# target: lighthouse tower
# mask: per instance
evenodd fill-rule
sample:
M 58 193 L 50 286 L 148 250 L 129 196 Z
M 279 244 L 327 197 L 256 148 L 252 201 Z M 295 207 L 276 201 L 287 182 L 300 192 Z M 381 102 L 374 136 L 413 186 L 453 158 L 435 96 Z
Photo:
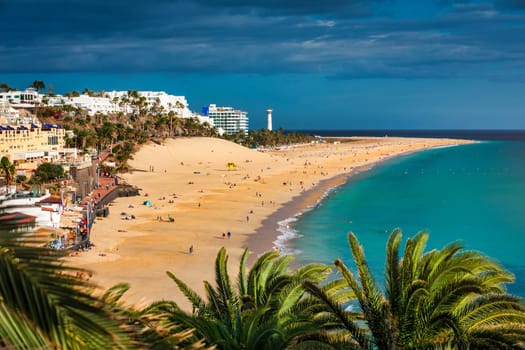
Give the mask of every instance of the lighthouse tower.
M 272 109 L 267 109 L 267 129 L 270 131 L 272 131 Z

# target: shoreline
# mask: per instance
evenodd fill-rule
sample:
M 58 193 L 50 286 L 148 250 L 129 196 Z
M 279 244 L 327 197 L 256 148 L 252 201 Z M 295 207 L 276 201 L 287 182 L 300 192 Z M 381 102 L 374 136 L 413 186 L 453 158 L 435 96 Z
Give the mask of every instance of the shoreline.
M 248 260 L 249 264 L 253 263 L 257 257 L 274 248 L 286 254 L 296 255 L 291 247 L 288 243 L 298 237 L 282 237 L 285 233 L 279 230 L 284 227 L 281 223 L 288 221 L 292 222 L 287 228 L 293 230 L 293 224 L 305 213 L 312 210 L 329 196 L 333 192 L 353 179 L 359 174 L 363 174 L 378 165 L 382 165 L 389 160 L 409 155 L 434 149 L 446 148 L 459 146 L 459 144 L 452 144 L 422 149 L 396 154 L 376 162 L 358 167 L 346 173 L 340 174 L 328 179 L 321 180 L 318 185 L 308 190 L 293 198 L 272 214 L 264 219 L 261 227 L 254 232 L 247 240 L 247 244 L 252 254 Z M 335 139 L 349 139 L 352 137 L 332 137 Z M 374 137 L 366 137 L 366 139 L 374 139 Z M 254 248 L 260 246 L 269 248 Z M 481 141 L 472 141 L 473 144 Z
M 350 173 L 337 175 L 332 178 L 323 180 L 315 187 L 308 190 L 293 198 L 276 211 L 261 222 L 262 226 L 255 231 L 247 240 L 247 245 L 253 253 L 248 262 L 251 264 L 256 257 L 270 250 L 274 246 L 280 247 L 275 242 L 282 236 L 282 232 L 279 233 L 280 223 L 286 220 L 295 220 L 307 211 L 312 210 L 332 191 L 345 184 L 354 174 L 354 170 Z M 258 246 L 267 248 L 255 249 Z M 370 168 L 364 167 L 363 172 Z
M 93 281 L 103 290 L 122 282 L 130 283 L 131 288 L 124 298 L 127 303 L 142 305 L 162 299 L 175 300 L 182 308 L 189 308 L 188 304 L 173 282 L 166 275 L 166 271 L 171 271 L 200 294 L 204 293 L 203 280 L 214 281 L 214 259 L 221 246 L 228 250 L 230 273 L 236 276 L 241 255 L 246 247 L 250 248 L 249 264 L 253 263 L 257 255 L 270 250 L 279 235 L 278 223 L 314 207 L 328 193 L 364 171 L 394 157 L 440 146 L 471 143 L 465 140 L 421 139 L 390 138 L 359 138 L 339 144 L 309 144 L 278 151 L 254 151 L 221 139 L 201 138 L 178 138 L 161 145 L 147 144 L 133 156 L 132 166 L 138 171 L 125 175 L 126 182 L 142 189 L 139 196 L 118 198 L 110 204 L 110 215 L 106 218 L 98 218 L 92 232 L 93 249 L 68 259 L 72 265 L 93 271 Z M 133 214 L 136 219 L 126 221 L 120 213 Z M 225 233 L 230 231 L 231 238 L 225 239 Z M 191 256 L 188 251 L 189 246 L 194 248 Z M 234 162 L 234 169 L 225 166 Z M 168 221 L 165 217 L 173 217 L 174 221 Z M 151 202 L 150 206 L 143 205 L 147 201 Z

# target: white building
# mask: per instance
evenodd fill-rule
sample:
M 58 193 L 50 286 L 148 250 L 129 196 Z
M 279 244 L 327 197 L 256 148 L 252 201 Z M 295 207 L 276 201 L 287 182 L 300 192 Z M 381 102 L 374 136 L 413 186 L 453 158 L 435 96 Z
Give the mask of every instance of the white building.
M 210 104 L 209 106 L 203 108 L 203 115 L 204 115 L 210 118 L 214 121 L 214 126 L 224 130 L 225 133 L 229 135 L 234 134 L 242 130 L 246 135 L 248 132 L 248 121 L 247 112 L 235 109 L 231 107 L 218 107 L 214 104 Z
M 64 97 L 64 104 L 68 105 L 72 105 L 73 107 L 87 111 L 88 115 L 93 116 L 98 113 L 106 114 L 115 113 L 122 111 L 121 107 L 111 99 L 106 97 L 98 97 L 90 96 L 86 94 L 81 95 L 76 97 Z
M 12 107 L 11 103 L 1 100 L 0 101 L 0 125 L 13 125 L 15 126 L 27 124 L 37 124 L 39 123 L 35 116 L 26 112 L 24 115 L 20 115 L 20 111 Z
M 18 124 L 20 120 L 20 115 L 19 111 L 11 107 L 10 103 L 6 101 L 2 100 L 0 100 L 0 124 Z
M 0 92 L 0 102 L 6 102 L 16 107 L 30 108 L 35 106 L 35 104 L 41 102 L 41 96 L 34 88 L 29 88 L 23 91 L 18 91 Z
M 164 113 L 174 112 L 178 116 L 184 118 L 189 118 L 193 117 L 193 114 L 188 107 L 189 106 L 185 96 L 180 96 L 170 95 L 163 91 L 138 91 L 138 96 L 144 98 L 149 108 L 158 107 Z M 128 99 L 132 100 L 127 91 L 112 91 L 106 93 L 112 101 L 115 97 L 121 100 Z

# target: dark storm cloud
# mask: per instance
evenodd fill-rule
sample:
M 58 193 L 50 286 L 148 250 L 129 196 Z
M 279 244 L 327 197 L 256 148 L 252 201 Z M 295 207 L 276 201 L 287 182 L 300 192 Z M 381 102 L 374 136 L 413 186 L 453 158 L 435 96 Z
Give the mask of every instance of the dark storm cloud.
M 381 7 L 392 5 L 399 14 L 406 12 L 400 3 L 392 1 L 346 1 L 338 0 L 316 1 L 197 0 L 189 1 L 161 0 L 132 2 L 128 1 L 4 0 L 0 5 L 0 20 L 5 32 L 0 41 L 0 72 L 163 72 L 256 73 L 263 74 L 300 72 L 317 73 L 344 79 L 378 77 L 417 78 L 483 77 L 516 79 L 523 76 L 525 57 L 525 16 L 519 9 L 524 3 L 519 0 L 471 1 L 438 1 L 442 13 L 430 18 L 411 18 L 379 15 Z
M 517 9 L 522 10 L 520 9 L 525 9 L 525 0 L 496 0 L 495 2 L 496 6 L 507 9 Z
M 207 7 L 226 9 L 229 11 L 239 11 L 243 12 L 247 11 L 270 15 L 316 15 L 320 16 L 327 15 L 334 17 L 356 17 L 371 16 L 374 4 L 382 2 L 386 0 L 326 0 L 322 1 L 314 0 L 269 0 L 265 1 L 257 0 L 196 0 L 196 2 Z
M 512 10 L 516 10 L 525 9 L 525 0 L 494 0 L 490 1 L 468 0 L 437 0 L 437 4 L 444 5 L 460 7 L 479 6 L 485 7 L 488 6 L 500 9 Z

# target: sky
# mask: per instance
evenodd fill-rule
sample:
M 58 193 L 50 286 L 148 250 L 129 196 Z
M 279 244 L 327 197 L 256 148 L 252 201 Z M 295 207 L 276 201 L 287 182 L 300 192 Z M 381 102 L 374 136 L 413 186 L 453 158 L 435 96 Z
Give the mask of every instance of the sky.
M 287 130 L 316 129 L 525 129 L 525 0 L 212 0 L 88 0 L 0 0 L 0 81 L 23 90 L 35 80 L 42 80 L 58 94 L 76 90 L 151 90 L 186 96 L 191 110 L 198 111 L 210 103 L 238 108 L 248 112 L 251 130 L 266 127 L 266 108 L 272 108 L 274 128 L 281 127 Z

